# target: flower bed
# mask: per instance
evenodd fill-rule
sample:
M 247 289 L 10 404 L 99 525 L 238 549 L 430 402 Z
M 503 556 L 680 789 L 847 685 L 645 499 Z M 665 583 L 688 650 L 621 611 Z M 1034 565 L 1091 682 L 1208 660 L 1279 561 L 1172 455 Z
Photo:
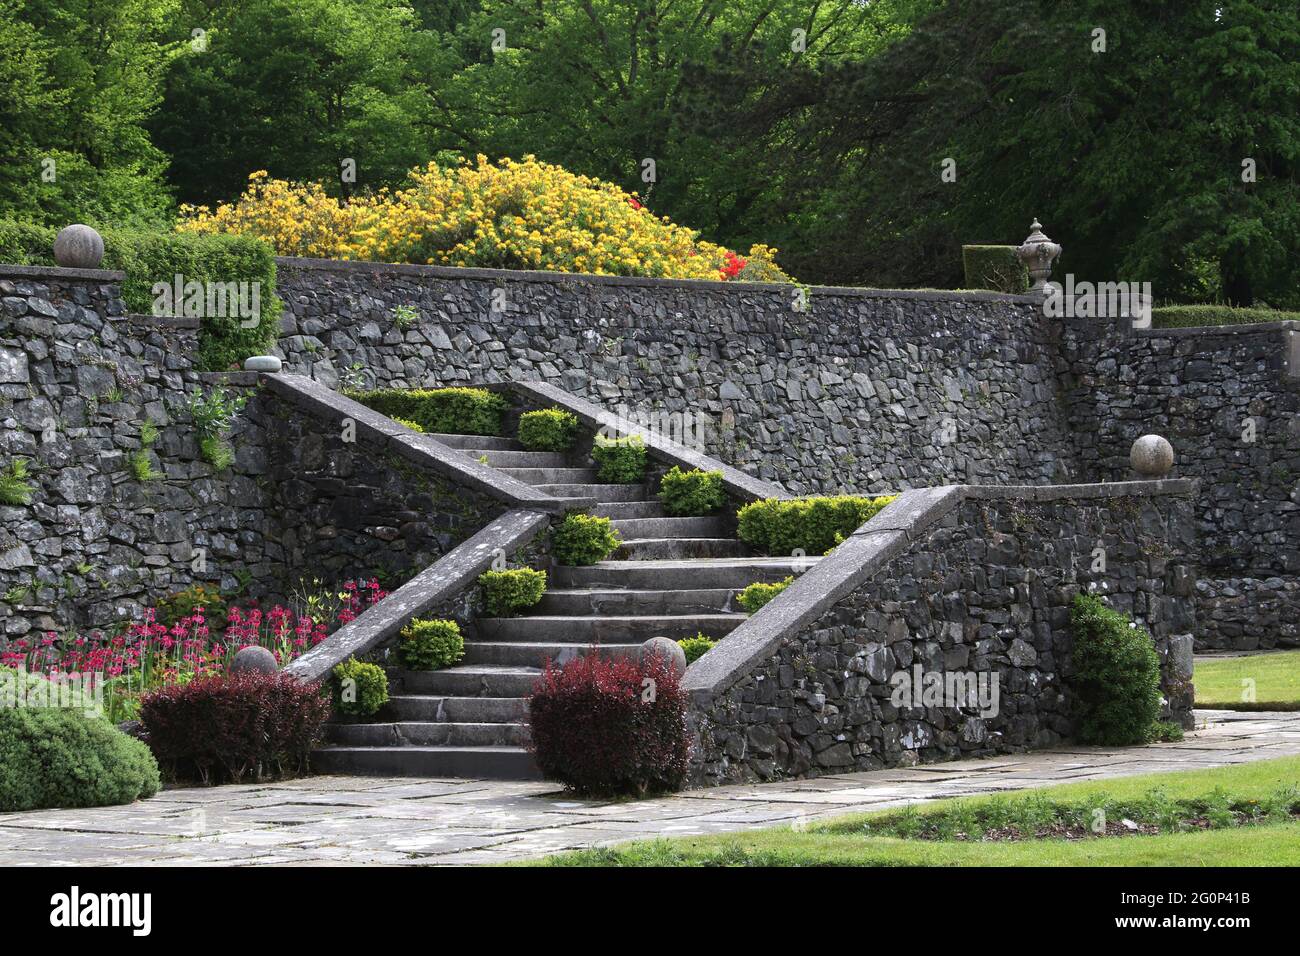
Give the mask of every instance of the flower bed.
M 0 665 L 22 669 L 32 674 L 93 676 L 102 681 L 105 713 L 114 723 L 138 718 L 141 695 L 172 684 L 187 684 L 197 678 L 225 674 L 237 651 L 248 646 L 267 647 L 283 667 L 387 595 L 376 580 L 362 582 L 347 581 L 337 590 L 320 590 L 295 596 L 296 611 L 278 604 L 266 611 L 252 602 L 246 607 L 231 606 L 222 622 L 209 622 L 204 606 L 197 606 L 167 625 L 167 601 L 158 609 L 152 608 L 118 634 L 58 635 L 51 632 L 36 640 L 18 639 L 0 654 Z

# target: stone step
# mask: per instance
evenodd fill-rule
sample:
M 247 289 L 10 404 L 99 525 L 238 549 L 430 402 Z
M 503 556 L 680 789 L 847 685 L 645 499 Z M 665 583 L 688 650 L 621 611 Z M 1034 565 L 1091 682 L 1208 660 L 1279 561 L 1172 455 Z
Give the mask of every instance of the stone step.
M 624 539 L 622 543 L 609 557 L 613 560 L 660 560 L 741 557 L 749 554 L 749 548 L 742 542 L 733 538 L 716 538 L 677 537 L 663 538 Z
M 594 515 L 608 517 L 613 520 L 650 519 L 664 517 L 664 512 L 662 503 L 656 499 L 640 501 L 607 501 L 596 505 L 590 512 Z
M 472 449 L 485 450 L 508 451 L 512 450 L 523 451 L 523 447 L 515 438 L 458 434 L 436 433 L 426 433 L 432 438 L 448 446 L 464 450 Z
M 423 746 L 366 747 L 325 746 L 314 751 L 311 760 L 312 770 L 318 773 L 418 777 L 455 777 L 489 779 L 524 780 L 542 779 L 532 756 L 525 748 L 515 746 L 471 747 Z
M 556 588 L 684 589 L 742 588 L 755 581 L 772 582 L 803 573 L 817 561 L 816 557 L 797 560 L 768 558 L 753 558 L 655 561 L 604 561 L 585 567 L 557 566 L 548 571 L 550 586 Z
M 569 616 L 548 615 L 508 618 L 484 618 L 477 621 L 479 642 L 506 643 L 527 643 L 638 644 L 653 637 L 662 636 L 675 640 L 695 636 L 699 631 L 716 638 L 728 633 L 744 621 L 746 617 L 744 613 L 714 614 Z
M 664 590 L 589 589 L 548 590 L 540 603 L 531 610 L 533 614 L 556 615 L 610 614 L 617 615 L 644 614 L 712 614 L 740 611 L 734 600 L 735 589 L 723 588 L 719 589 Z
M 520 481 L 533 485 L 578 484 L 595 482 L 597 476 L 595 468 L 547 467 L 502 467 L 502 472 Z
M 595 499 L 598 503 L 619 502 L 642 502 L 652 499 L 649 490 L 644 484 L 633 485 L 584 483 L 586 484 L 558 483 L 537 485 L 538 490 L 558 498 L 580 498 Z
M 626 539 L 674 538 L 723 538 L 729 536 L 728 522 L 719 517 L 661 517 L 613 518 L 613 526 Z
M 327 740 L 334 745 L 363 747 L 428 746 L 486 747 L 501 746 L 526 746 L 528 742 L 527 728 L 521 723 L 503 723 L 499 722 L 477 723 L 403 721 L 387 723 L 331 723 L 327 729 Z
M 523 667 L 496 665 L 469 666 L 464 664 L 433 671 L 398 671 L 395 682 L 402 688 L 402 695 L 439 695 L 463 698 L 515 698 L 528 696 L 541 675 L 539 667 L 531 663 Z
M 485 664 L 518 667 L 541 667 L 548 659 L 562 665 L 573 658 L 595 652 L 607 658 L 620 657 L 636 657 L 642 643 L 593 645 L 589 643 L 495 642 L 466 642 L 464 662 L 471 665 Z
M 493 467 L 504 469 L 563 469 L 567 467 L 568 455 L 558 452 L 514 451 L 500 451 L 489 449 L 471 448 L 464 451 L 477 459 L 487 458 L 486 463 Z
M 383 712 L 383 716 L 390 717 L 395 721 L 413 721 L 471 723 L 505 723 L 522 721 L 527 715 L 526 701 L 522 693 L 516 696 L 497 697 L 473 696 L 466 697 L 412 694 L 399 694 L 391 697 Z M 526 689 L 532 690 L 530 681 Z

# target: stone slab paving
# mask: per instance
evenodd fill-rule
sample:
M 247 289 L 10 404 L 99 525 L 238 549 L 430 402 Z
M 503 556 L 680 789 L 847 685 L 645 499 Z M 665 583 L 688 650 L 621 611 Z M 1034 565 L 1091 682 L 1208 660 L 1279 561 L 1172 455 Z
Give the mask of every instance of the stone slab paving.
M 1017 755 L 759 785 L 741 785 L 696 791 L 645 801 L 610 802 L 577 800 L 546 783 L 469 780 L 319 776 L 277 784 L 175 789 L 131 806 L 0 814 L 0 866 L 47 865 L 263 865 L 444 865 L 495 864 L 566 850 L 655 837 L 696 835 L 792 824 L 858 811 L 883 809 L 948 797 L 1016 790 L 1065 782 L 1184 769 L 1199 769 L 1300 754 L 1300 713 L 1246 713 L 1197 711 L 1198 729 L 1181 742 L 1123 749 L 1068 747 Z

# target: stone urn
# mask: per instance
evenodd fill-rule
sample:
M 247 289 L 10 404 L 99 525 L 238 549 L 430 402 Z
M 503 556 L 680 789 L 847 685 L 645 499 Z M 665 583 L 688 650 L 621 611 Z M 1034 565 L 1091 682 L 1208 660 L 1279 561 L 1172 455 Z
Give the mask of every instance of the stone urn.
M 1029 293 L 1046 294 L 1048 290 L 1047 283 L 1051 273 L 1053 263 L 1062 251 L 1062 247 L 1048 238 L 1042 231 L 1042 226 L 1036 218 L 1031 225 L 1031 233 L 1027 238 L 1016 250 L 1016 255 L 1026 267 L 1033 281 Z
M 56 264 L 64 268 L 93 269 L 99 268 L 104 252 L 103 239 L 97 231 L 85 224 L 74 224 L 63 228 L 56 236 L 53 246 L 53 252 Z

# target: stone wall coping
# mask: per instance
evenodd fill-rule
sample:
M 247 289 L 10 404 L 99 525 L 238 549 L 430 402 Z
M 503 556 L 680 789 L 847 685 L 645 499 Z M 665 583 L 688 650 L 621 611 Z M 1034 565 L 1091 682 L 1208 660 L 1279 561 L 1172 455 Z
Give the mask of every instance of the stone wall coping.
M 126 278 L 126 272 L 110 270 L 66 268 L 54 266 L 29 266 L 9 264 L 0 264 L 0 278 L 40 278 L 86 280 L 101 282 L 123 282 Z
M 191 330 L 201 329 L 201 319 L 193 317 L 165 315 L 157 316 L 151 314 L 131 313 L 124 318 L 136 325 Z
M 696 707 L 707 708 L 715 698 L 751 672 L 776 651 L 783 640 L 820 618 L 828 609 L 878 573 L 914 542 L 922 539 L 933 525 L 956 510 L 966 500 L 1025 500 L 1031 502 L 1195 494 L 1199 482 L 1185 478 L 1147 481 L 1037 486 L 985 486 L 951 485 L 905 491 L 795 581 L 708 652 L 687 668 L 682 683 Z
M 706 291 L 738 291 L 778 293 L 786 297 L 794 286 L 786 283 L 765 283 L 733 281 L 612 276 L 532 270 L 509 270 L 294 257 L 276 257 L 277 265 L 310 270 L 375 274 L 391 274 L 452 280 L 480 279 L 496 282 L 523 282 L 641 287 Z M 1037 305 L 1043 300 L 1038 295 L 1019 295 L 973 290 L 966 291 L 919 289 L 897 290 L 826 286 L 807 287 L 816 295 L 870 298 L 1010 302 Z
M 527 544 L 549 525 L 550 517 L 545 513 L 514 509 L 496 518 L 475 534 L 455 547 L 433 564 L 286 667 L 284 671 L 306 681 L 325 679 L 337 664 L 370 651 L 392 638 L 413 618 L 429 611 L 462 592 L 490 567 L 500 552 L 510 553 Z
M 1162 328 L 1145 328 L 1132 330 L 1138 338 L 1187 338 L 1217 335 L 1244 335 L 1288 331 L 1300 331 L 1300 321 L 1292 320 L 1279 320 L 1266 322 Z
M 556 514 L 572 509 L 590 507 L 595 503 L 588 499 L 559 499 L 539 491 L 535 488 L 479 461 L 463 451 L 446 445 L 427 435 L 418 433 L 367 407 L 306 377 L 289 373 L 251 373 L 246 375 L 261 375 L 275 393 L 315 416 L 337 423 L 348 417 L 355 422 L 358 436 L 370 437 L 386 449 L 434 472 L 514 507 Z
M 619 429 L 622 434 L 636 434 L 642 438 L 649 454 L 657 460 L 688 469 L 716 470 L 722 472 L 724 488 L 743 502 L 768 498 L 791 498 L 790 493 L 777 484 L 763 480 L 641 427 L 632 422 L 546 382 L 534 380 L 518 380 L 510 382 L 493 384 L 485 387 L 499 391 L 511 391 L 520 396 L 536 400 L 544 406 L 556 405 L 572 413 L 587 427 Z

